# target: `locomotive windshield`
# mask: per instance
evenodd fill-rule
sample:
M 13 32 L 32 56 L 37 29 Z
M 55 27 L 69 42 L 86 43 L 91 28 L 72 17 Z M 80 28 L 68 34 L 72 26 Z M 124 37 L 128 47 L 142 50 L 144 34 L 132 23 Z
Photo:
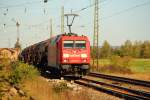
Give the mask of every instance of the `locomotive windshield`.
M 64 48 L 73 48 L 74 44 L 74 41 L 69 40 L 65 40 L 64 42 L 63 40 Z
M 78 48 L 82 49 L 86 48 L 86 41 L 76 40 L 77 41 L 70 40 L 67 40 L 63 41 L 64 48 Z
M 86 46 L 86 42 L 84 41 L 75 41 L 75 48 L 80 48 L 84 49 Z

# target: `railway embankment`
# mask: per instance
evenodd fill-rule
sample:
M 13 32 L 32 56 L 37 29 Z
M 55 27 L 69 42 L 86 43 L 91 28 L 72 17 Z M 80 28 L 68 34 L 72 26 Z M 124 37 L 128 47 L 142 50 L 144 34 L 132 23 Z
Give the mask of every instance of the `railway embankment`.
M 101 93 L 97 91 L 90 88 L 87 88 L 76 84 L 72 81 L 68 81 L 63 79 L 51 78 L 49 77 L 51 76 L 46 77 L 40 76 L 38 70 L 31 65 L 26 64 L 21 62 L 16 62 L 10 63 L 10 61 L 6 61 L 6 62 L 1 63 L 2 68 L 0 71 L 0 99 L 5 100 L 11 99 L 14 100 L 22 100 L 20 99 L 27 100 L 70 100 L 71 97 L 72 99 L 73 100 L 99 100 L 99 98 L 106 99 L 112 99 L 116 100 L 116 99 L 120 100 L 119 98 L 103 93 Z
M 10 63 L 10 61 L 6 61 L 2 63 L 1 62 L 0 79 L 0 95 L 2 99 L 2 100 L 9 99 L 7 98 L 17 100 L 15 99 L 36 100 L 49 100 L 47 99 L 54 100 L 70 100 L 71 97 L 72 99 L 73 100 L 99 100 L 100 97 L 103 100 L 109 99 L 114 100 L 118 100 L 122 99 L 121 95 L 123 95 L 121 93 L 117 95 L 113 96 L 108 93 L 101 91 L 96 90 L 90 86 L 86 87 L 87 85 L 85 86 L 76 84 L 74 81 L 67 80 L 62 78 L 62 79 L 55 78 L 48 75 L 45 77 L 41 76 L 37 69 L 34 66 L 23 63 L 22 62 Z M 126 83 L 119 82 L 115 82 L 114 80 L 101 79 L 97 77 L 98 78 L 89 78 L 92 79 L 87 81 L 91 85 L 96 84 L 91 81 L 92 80 L 99 80 L 99 83 L 102 82 L 106 84 L 104 85 L 108 84 L 105 87 L 102 83 L 101 88 L 107 87 L 105 88 L 110 88 L 109 86 L 114 86 L 112 90 L 117 91 L 114 93 L 120 92 L 120 90 L 114 88 L 120 88 L 124 89 L 124 93 L 128 93 L 126 92 L 131 91 L 133 92 L 129 94 L 136 93 L 135 98 L 139 97 L 139 95 L 137 94 L 146 95 L 148 91 L 149 93 L 149 89 L 139 86 L 130 85 Z M 130 76 L 136 75 L 136 73 L 132 74 L 126 74 L 124 75 L 120 73 L 121 74 L 116 74 L 123 77 L 127 75 L 131 78 Z M 116 75 L 115 73 L 111 73 L 111 74 Z M 87 76 L 88 78 L 92 76 Z M 140 90 L 138 89 L 143 90 L 143 91 L 139 91 Z M 137 91 L 133 91 L 133 90 L 137 90 Z M 130 95 L 128 96 L 132 98 Z M 143 92 L 144 90 L 145 91 L 147 92 Z M 98 86 L 98 84 L 95 85 Z
M 23 85 L 24 81 L 29 80 L 35 79 L 35 78 L 39 76 L 39 74 L 38 70 L 31 65 L 26 64 L 21 62 L 15 62 L 13 61 L 12 63 L 11 59 L 7 58 L 7 60 L 5 57 L 5 60 L 1 60 L 0 67 L 1 65 L 0 74 L 0 99 L 5 100 L 10 100 L 8 99 L 16 100 L 20 100 L 21 98 L 23 99 L 28 97 L 29 96 L 27 92 L 25 90 L 24 92 Z

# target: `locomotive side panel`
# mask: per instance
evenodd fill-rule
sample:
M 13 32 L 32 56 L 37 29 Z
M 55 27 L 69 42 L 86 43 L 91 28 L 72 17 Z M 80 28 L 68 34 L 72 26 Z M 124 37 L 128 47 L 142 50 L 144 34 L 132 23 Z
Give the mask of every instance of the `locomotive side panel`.
M 59 65 L 61 65 L 62 57 L 62 39 L 61 37 L 57 43 L 57 65 L 61 66 Z
M 61 35 L 58 35 L 56 36 L 52 38 L 51 37 L 50 43 L 48 47 L 48 66 L 54 67 L 58 69 L 59 69 L 60 61 L 60 56 L 61 52 L 60 54 L 61 50 L 61 42 L 59 41 L 61 37 Z
M 56 62 L 57 58 L 56 60 L 57 56 L 56 57 L 57 53 L 57 49 L 56 45 L 49 45 L 48 48 L 48 66 L 55 67 L 56 67 L 57 63 Z
M 56 67 L 56 57 L 57 59 L 56 54 L 57 54 L 56 49 L 57 51 L 56 42 L 55 41 L 56 37 L 54 37 L 50 39 L 48 47 L 48 56 L 47 54 L 48 66 L 51 67 Z

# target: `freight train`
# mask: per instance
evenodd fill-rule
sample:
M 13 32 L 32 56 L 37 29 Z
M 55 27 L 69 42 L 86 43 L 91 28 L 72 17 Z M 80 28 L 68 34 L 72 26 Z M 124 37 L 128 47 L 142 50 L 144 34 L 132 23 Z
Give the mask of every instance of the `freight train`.
M 42 70 L 46 70 L 50 71 L 50 73 L 57 75 L 66 75 L 70 74 L 75 75 L 81 75 L 79 76 L 85 75 L 89 72 L 90 68 L 90 44 L 89 40 L 87 36 L 78 36 L 77 34 L 71 33 L 67 33 L 69 34 L 62 34 L 58 35 L 46 40 L 35 44 L 26 48 L 22 51 L 20 55 L 20 59 L 24 61 L 26 63 L 32 64 L 36 66 Z

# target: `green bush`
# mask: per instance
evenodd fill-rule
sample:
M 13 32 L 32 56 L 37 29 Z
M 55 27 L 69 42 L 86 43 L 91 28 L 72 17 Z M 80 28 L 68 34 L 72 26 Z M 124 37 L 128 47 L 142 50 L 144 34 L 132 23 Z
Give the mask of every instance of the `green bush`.
M 57 93 L 59 93 L 67 89 L 68 89 L 67 83 L 65 82 L 61 82 L 53 85 L 53 90 Z
M 110 58 L 110 65 L 104 66 L 99 69 L 101 72 L 117 73 L 124 73 L 125 74 L 126 73 L 131 74 L 132 72 L 130 68 L 129 68 L 131 60 L 131 57 L 125 56 L 127 57 L 114 56 Z
M 113 56 L 110 58 L 110 62 L 112 66 L 123 67 L 129 67 L 130 65 L 131 59 L 132 61 L 131 57 L 127 56 L 123 57 L 117 56 Z
M 15 62 L 17 63 L 13 63 L 12 66 L 13 71 L 11 73 L 9 77 L 9 82 L 12 84 L 17 84 L 26 79 L 31 79 L 36 76 L 40 74 L 39 73 L 38 71 L 34 66 L 30 65 L 20 62 Z

